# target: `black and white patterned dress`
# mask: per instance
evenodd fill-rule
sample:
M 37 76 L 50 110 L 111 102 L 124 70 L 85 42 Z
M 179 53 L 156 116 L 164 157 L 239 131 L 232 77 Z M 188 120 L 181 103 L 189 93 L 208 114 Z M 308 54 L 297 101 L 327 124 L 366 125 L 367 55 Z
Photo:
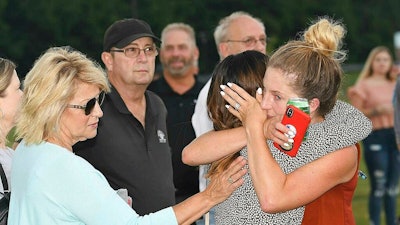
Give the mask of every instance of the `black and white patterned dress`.
M 290 157 L 273 146 L 272 141 L 268 141 L 268 145 L 275 159 L 286 174 L 290 173 L 302 166 L 336 150 L 352 145 L 365 138 L 371 132 L 372 126 L 370 120 L 352 106 L 339 100 L 330 114 L 328 114 L 323 122 L 310 125 L 308 131 L 308 136 L 307 141 L 302 143 L 299 151 L 295 157 Z M 305 207 L 301 207 L 284 212 L 273 214 L 266 213 L 261 210 L 257 196 L 249 173 L 244 176 L 245 181 L 243 185 L 236 190 L 229 198 L 215 207 L 215 219 L 217 225 L 238 225 L 246 224 L 250 225 L 261 224 L 285 224 L 292 225 L 301 224 Z M 245 147 L 239 152 L 247 159 L 247 148 Z

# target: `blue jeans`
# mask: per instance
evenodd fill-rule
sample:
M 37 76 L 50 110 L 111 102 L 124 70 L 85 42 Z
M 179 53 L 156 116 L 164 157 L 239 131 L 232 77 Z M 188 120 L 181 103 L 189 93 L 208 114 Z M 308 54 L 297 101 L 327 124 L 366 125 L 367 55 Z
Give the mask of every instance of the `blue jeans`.
M 396 202 L 399 191 L 400 163 L 400 154 L 397 148 L 394 131 L 393 127 L 388 129 L 382 129 L 373 131 L 363 142 L 365 160 L 369 175 L 371 191 L 369 197 L 369 201 L 368 205 L 370 221 L 370 225 L 380 225 L 380 215 L 382 204 L 384 205 L 384 209 L 387 225 L 395 225 L 396 221 Z

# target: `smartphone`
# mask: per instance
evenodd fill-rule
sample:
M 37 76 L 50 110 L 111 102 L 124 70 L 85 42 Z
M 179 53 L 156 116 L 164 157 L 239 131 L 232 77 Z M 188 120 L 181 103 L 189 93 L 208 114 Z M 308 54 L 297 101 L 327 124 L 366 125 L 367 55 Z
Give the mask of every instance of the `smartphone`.
M 294 135 L 289 137 L 295 141 L 293 143 L 289 143 L 288 142 L 289 146 L 281 146 L 274 142 L 274 146 L 290 156 L 295 157 L 303 140 L 308 128 L 311 119 L 309 115 L 298 108 L 292 105 L 288 105 L 285 113 L 281 123 L 285 125 L 292 131 Z

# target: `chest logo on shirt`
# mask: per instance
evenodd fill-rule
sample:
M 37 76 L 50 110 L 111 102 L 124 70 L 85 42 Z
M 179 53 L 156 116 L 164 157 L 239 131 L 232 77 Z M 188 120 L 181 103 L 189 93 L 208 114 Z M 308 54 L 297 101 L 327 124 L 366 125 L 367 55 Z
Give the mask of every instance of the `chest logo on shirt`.
M 167 140 L 166 140 L 164 132 L 160 130 L 157 130 L 157 133 L 159 140 L 160 143 L 166 143 Z

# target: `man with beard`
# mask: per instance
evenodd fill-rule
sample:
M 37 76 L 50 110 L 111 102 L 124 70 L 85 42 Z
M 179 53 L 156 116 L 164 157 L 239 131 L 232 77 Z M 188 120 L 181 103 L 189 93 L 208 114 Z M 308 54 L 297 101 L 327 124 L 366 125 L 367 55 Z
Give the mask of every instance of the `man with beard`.
M 196 137 L 191 122 L 192 117 L 199 93 L 204 84 L 197 79 L 199 51 L 196 44 L 195 33 L 192 27 L 183 23 L 173 23 L 166 26 L 161 33 L 161 37 L 160 60 L 163 67 L 163 76 L 149 85 L 148 89 L 159 95 L 166 106 L 168 112 L 167 121 L 167 132 L 172 154 L 173 171 L 173 175 L 175 190 L 176 203 L 178 203 L 198 192 L 199 192 L 198 167 L 194 167 L 183 164 L 181 157 L 182 149 Z

